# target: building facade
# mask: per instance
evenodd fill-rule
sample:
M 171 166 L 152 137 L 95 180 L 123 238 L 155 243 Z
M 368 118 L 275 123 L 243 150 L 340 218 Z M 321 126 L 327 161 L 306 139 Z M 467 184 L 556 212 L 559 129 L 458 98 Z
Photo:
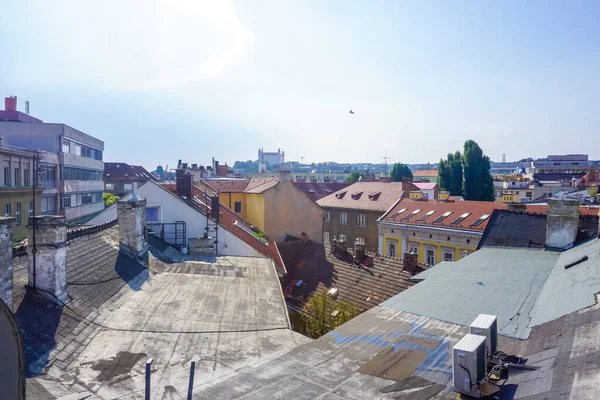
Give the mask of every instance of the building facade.
M 434 169 L 432 170 L 419 170 L 414 172 L 413 175 L 413 180 L 414 182 L 421 181 L 426 181 L 436 183 L 438 182 L 438 171 Z
M 404 197 L 385 214 L 378 223 L 379 233 L 379 253 L 392 257 L 400 257 L 405 253 L 417 254 L 418 262 L 427 265 L 434 265 L 442 261 L 454 261 L 464 258 L 476 250 L 492 212 L 496 209 L 508 209 L 506 204 L 491 202 L 454 201 L 448 200 L 448 192 L 439 192 L 437 200 L 425 200 L 420 191 L 415 191 Z
M 346 243 L 350 247 L 356 242 L 365 245 L 367 251 L 377 252 L 378 246 L 378 229 L 377 222 L 380 217 L 402 197 L 404 191 L 417 190 L 411 182 L 380 182 L 357 182 L 317 201 L 322 208 L 325 215 L 323 233 L 323 241 L 329 242 L 335 239 Z
M 104 206 L 102 195 L 104 189 L 103 176 L 104 167 L 103 160 L 104 143 L 100 140 L 64 124 L 56 123 L 47 123 L 12 109 L 0 111 L 0 136 L 3 143 L 13 146 L 30 149 L 40 150 L 49 154 L 43 162 L 47 169 L 47 176 L 44 180 L 48 190 L 43 196 L 47 200 L 42 200 L 42 208 L 47 213 L 64 215 L 69 223 L 75 223 L 103 210 Z
M 26 237 L 29 218 L 34 214 L 34 204 L 36 214 L 40 213 L 41 198 L 42 188 L 36 188 L 34 197 L 33 186 L 35 169 L 34 160 L 35 154 L 28 150 L 11 147 L 4 144 L 0 146 L 0 164 L 1 168 L 0 183 L 0 211 L 4 217 L 15 217 L 15 222 L 10 224 L 9 231 L 12 235 L 14 240 L 20 240 Z

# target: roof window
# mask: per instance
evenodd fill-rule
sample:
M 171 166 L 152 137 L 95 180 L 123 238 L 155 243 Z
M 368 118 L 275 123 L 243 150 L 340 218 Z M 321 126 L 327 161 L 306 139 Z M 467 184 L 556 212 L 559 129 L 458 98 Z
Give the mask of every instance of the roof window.
M 335 194 L 336 198 L 339 199 L 344 199 L 342 198 L 346 195 L 347 191 L 345 191 Z
M 420 217 L 417 221 L 423 221 L 434 213 L 435 213 L 435 210 L 432 210 L 428 212 L 424 215 Z
M 447 211 L 439 217 L 432 222 L 436 223 L 440 223 L 454 212 L 451 211 Z
M 407 220 L 411 218 L 417 214 L 421 211 L 421 209 L 417 209 L 415 210 L 409 214 L 404 217 L 403 220 Z
M 489 214 L 485 214 L 481 216 L 481 217 L 471 224 L 471 226 L 475 227 L 478 226 L 484 222 L 489 216 Z
M 395 218 L 407 210 L 407 208 L 404 208 L 400 210 L 392 215 L 390 218 L 394 219 Z
M 358 191 L 360 192 L 356 192 L 352 194 L 351 193 L 351 197 L 354 201 L 355 200 L 361 199 L 360 198 L 363 193 L 363 191 Z
M 469 212 L 465 213 L 460 216 L 453 221 L 452 222 L 451 224 L 454 225 L 461 223 L 464 219 L 468 217 L 471 213 L 467 213 Z

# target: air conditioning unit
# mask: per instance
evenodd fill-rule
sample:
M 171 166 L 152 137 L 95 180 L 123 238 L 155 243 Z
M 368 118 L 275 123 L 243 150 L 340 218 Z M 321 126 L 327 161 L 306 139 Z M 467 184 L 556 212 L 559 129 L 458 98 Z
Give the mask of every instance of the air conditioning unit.
M 471 323 L 470 328 L 470 333 L 474 335 L 480 335 L 485 337 L 486 339 L 487 356 L 490 356 L 496 353 L 497 349 L 498 334 L 497 331 L 497 317 L 493 315 L 479 314 L 477 318 Z
M 487 359 L 486 354 L 486 337 L 467 333 L 453 348 L 452 353 L 453 383 L 454 391 L 478 398 L 482 395 L 477 385 L 485 379 Z

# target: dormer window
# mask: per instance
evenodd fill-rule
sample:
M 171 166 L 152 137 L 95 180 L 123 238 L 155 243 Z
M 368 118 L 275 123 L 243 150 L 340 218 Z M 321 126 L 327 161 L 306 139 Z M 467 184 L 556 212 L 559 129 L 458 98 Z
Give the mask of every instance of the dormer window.
M 356 192 L 352 194 L 351 193 L 351 197 L 354 201 L 355 200 L 361 199 L 360 198 L 363 193 L 363 191 L 359 191 L 361 192 Z
M 343 199 L 347 192 L 348 191 L 344 191 L 339 193 L 338 193 L 335 195 L 337 199 Z
M 368 198 L 372 201 L 377 201 L 379 197 L 381 194 L 381 192 L 373 192 L 368 195 Z

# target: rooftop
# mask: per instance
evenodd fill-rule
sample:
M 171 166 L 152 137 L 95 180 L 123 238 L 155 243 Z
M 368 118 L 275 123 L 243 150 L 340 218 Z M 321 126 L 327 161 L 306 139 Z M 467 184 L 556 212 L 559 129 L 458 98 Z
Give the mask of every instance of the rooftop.
M 306 299 L 313 293 L 333 288 L 338 289 L 338 300 L 346 302 L 358 308 L 360 312 L 368 310 L 413 285 L 409 280 L 414 273 L 405 269 L 402 260 L 386 257 L 378 256 L 372 253 L 367 253 L 367 257 L 359 264 L 354 263 L 352 254 L 341 256 L 331 254 L 331 246 L 309 240 L 307 241 L 298 240 L 277 242 L 277 246 L 288 273 L 281 279 L 283 291 L 287 302 L 295 306 L 301 307 Z M 420 267 L 416 272 L 423 271 Z
M 262 178 L 242 179 L 230 178 L 224 179 L 220 178 L 214 179 L 202 179 L 202 183 L 203 183 L 215 189 L 214 190 L 220 193 L 261 193 L 273 187 L 278 184 L 279 179 L 275 177 L 271 177 L 267 178 Z
M 356 183 L 335 192 L 317 201 L 321 207 L 354 209 L 385 212 L 401 197 L 404 191 L 417 190 L 416 186 L 410 183 L 404 182 L 356 182 Z
M 296 186 L 303 191 L 308 194 L 311 199 L 316 202 L 326 196 L 350 186 L 350 183 L 324 182 L 295 182 Z
M 28 399 L 49 399 L 74 391 L 88 390 L 99 398 L 112 398 L 143 392 L 145 360 L 150 357 L 154 358 L 152 389 L 158 397 L 186 393 L 190 359 L 196 359 L 196 377 L 198 385 L 217 379 L 243 367 L 256 366 L 282 354 L 307 340 L 290 330 L 286 310 L 276 272 L 271 262 L 263 258 L 239 257 L 219 257 L 212 261 L 163 262 L 150 254 L 149 268 L 132 260 L 118 251 L 118 235 L 115 228 L 100 233 L 72 240 L 67 249 L 67 271 L 68 289 L 71 299 L 65 307 L 57 307 L 25 288 L 27 280 L 27 258 L 16 259 L 14 264 L 16 317 L 22 334 L 29 377 L 27 384 Z
M 422 177 L 420 176 L 433 177 L 437 177 L 438 175 L 438 171 L 437 169 L 433 169 L 431 170 L 419 170 L 414 172 L 413 175 L 413 176 L 417 176 Z
M 425 182 L 413 181 L 412 183 L 420 190 L 431 190 L 436 188 L 437 187 L 437 183 L 433 182 Z
M 110 179 L 139 180 L 156 180 L 151 173 L 141 166 L 130 165 L 126 163 L 110 162 L 104 162 L 104 176 L 106 179 Z

